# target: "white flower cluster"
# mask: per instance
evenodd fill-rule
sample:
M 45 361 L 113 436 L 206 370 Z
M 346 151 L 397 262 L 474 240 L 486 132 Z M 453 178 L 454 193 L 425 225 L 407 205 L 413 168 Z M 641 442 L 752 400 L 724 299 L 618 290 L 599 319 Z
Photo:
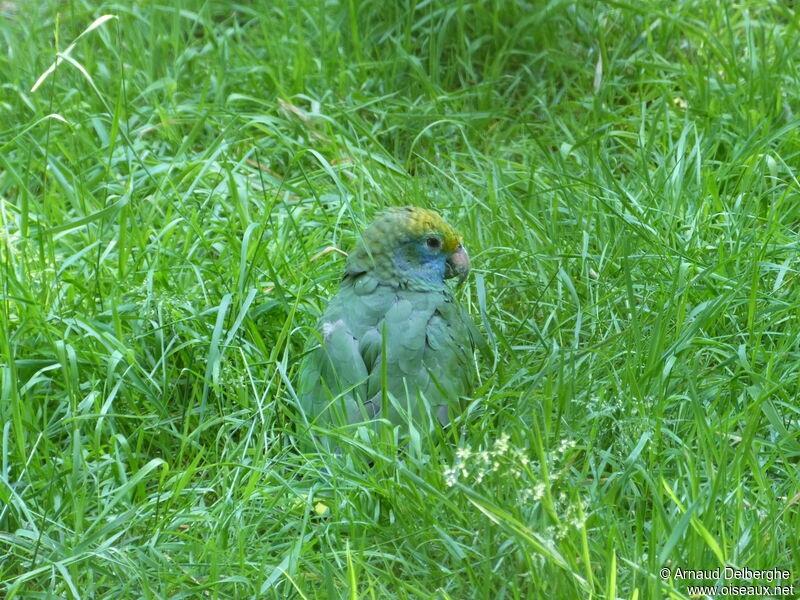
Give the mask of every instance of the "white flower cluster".
M 459 479 L 478 484 L 490 473 L 503 471 L 518 478 L 531 462 L 523 449 L 509 447 L 510 436 L 504 432 L 495 441 L 490 449 L 474 451 L 467 447 L 461 447 L 456 452 L 456 459 L 454 465 L 444 471 L 445 483 L 451 488 Z
M 456 458 L 452 467 L 445 469 L 444 476 L 446 484 L 450 487 L 460 480 L 466 483 L 480 484 L 491 473 L 510 476 L 517 479 L 524 476 L 529 480 L 540 470 L 538 461 L 533 461 L 529 458 L 527 450 L 510 446 L 510 435 L 503 431 L 489 449 L 475 451 L 468 447 L 461 447 L 456 452 Z M 561 461 L 566 453 L 575 447 L 575 441 L 564 439 L 559 444 L 550 462 L 555 465 Z M 544 483 L 537 483 L 533 487 L 523 490 L 523 498 L 541 499 L 544 492 Z M 556 476 L 551 474 L 551 479 Z M 551 473 L 555 470 L 550 468 Z
M 457 449 L 453 465 L 445 469 L 443 474 L 446 485 L 451 488 L 457 483 L 474 487 L 498 486 L 500 490 L 509 485 L 516 490 L 515 504 L 521 507 L 539 503 L 547 496 L 553 510 L 551 514 L 557 515 L 555 524 L 547 527 L 547 536 L 554 540 L 562 539 L 570 529 L 578 530 L 584 527 L 586 510 L 583 499 L 574 499 L 563 492 L 556 494 L 554 482 L 562 477 L 566 461 L 576 446 L 575 440 L 563 439 L 546 456 L 546 470 L 539 461 L 530 459 L 528 449 L 512 447 L 508 433 L 502 433 L 488 448 L 475 450 L 468 447 L 461 447 Z M 544 479 L 542 473 L 548 473 Z M 496 497 L 496 491 L 490 495 Z
M 560 493 L 554 500 L 554 512 L 559 516 L 559 520 L 556 524 L 548 526 L 543 533 L 546 537 L 556 541 L 563 539 L 570 530 L 580 530 L 585 526 L 586 516 L 586 506 L 584 501 L 581 497 L 576 501 L 571 501 L 565 493 Z

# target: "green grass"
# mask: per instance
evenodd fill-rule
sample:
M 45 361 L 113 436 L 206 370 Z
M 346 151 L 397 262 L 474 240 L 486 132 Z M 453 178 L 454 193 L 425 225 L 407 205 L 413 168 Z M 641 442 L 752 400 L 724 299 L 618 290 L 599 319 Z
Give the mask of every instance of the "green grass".
M 4 2 L 0 12 L 0 284 L 0 596 L 7 598 L 630 598 L 688 598 L 688 581 L 660 578 L 661 568 L 708 569 L 727 566 L 788 569 L 800 594 L 800 295 L 798 285 L 800 210 L 800 93 L 798 17 L 793 3 L 695 0 L 640 3 L 350 0 L 342 3 L 305 0 L 234 4 L 193 0 L 179 3 Z M 479 357 L 481 385 L 457 426 L 441 442 L 413 445 L 400 462 L 390 446 L 366 445 L 341 459 L 302 452 L 304 434 L 293 403 L 302 346 L 343 271 L 343 257 L 325 247 L 348 249 L 379 209 L 404 203 L 436 208 L 463 233 L 475 273 L 459 295 L 494 344 L 495 357 Z M 75 46 L 33 92 L 34 83 L 74 41 Z M 99 16 L 115 16 L 81 35 Z

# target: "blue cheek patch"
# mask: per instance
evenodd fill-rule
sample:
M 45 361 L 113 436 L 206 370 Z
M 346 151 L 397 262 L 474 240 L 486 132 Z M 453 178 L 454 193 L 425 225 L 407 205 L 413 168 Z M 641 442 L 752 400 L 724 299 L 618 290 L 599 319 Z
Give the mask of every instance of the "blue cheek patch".
M 445 259 L 440 253 L 435 256 L 427 256 L 422 259 L 421 269 L 430 276 L 426 277 L 422 277 L 427 281 L 433 283 L 439 283 L 444 281 L 445 269 Z
M 410 279 L 433 284 L 443 284 L 444 280 L 446 258 L 441 252 L 431 253 L 425 248 L 420 251 L 417 247 L 409 249 L 416 254 L 416 260 L 411 261 L 405 252 L 400 249 L 394 253 L 394 263 L 398 270 Z

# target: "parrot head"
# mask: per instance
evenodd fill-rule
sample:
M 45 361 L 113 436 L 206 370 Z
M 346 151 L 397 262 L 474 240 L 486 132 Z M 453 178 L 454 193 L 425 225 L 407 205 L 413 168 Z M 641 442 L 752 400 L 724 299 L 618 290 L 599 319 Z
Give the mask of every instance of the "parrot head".
M 438 213 L 432 210 L 412 206 L 399 208 L 391 208 L 380 215 L 363 233 L 361 241 L 348 259 L 346 274 L 370 273 L 382 282 L 398 287 L 406 287 L 412 289 L 441 289 L 445 279 L 457 277 L 459 285 L 467 278 L 470 268 L 469 257 L 462 244 L 462 238 L 456 229 L 444 221 Z

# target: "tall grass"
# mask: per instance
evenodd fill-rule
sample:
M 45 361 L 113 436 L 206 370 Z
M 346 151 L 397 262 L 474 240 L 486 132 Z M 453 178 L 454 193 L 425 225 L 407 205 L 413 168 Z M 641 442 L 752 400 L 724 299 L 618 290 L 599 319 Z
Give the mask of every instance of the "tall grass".
M 232 3 L 192 0 L 178 3 L 5 2 L 0 7 L 0 267 L 0 589 L 4 598 L 688 598 L 690 581 L 662 576 L 661 569 L 780 568 L 796 578 L 766 584 L 799 585 L 800 334 L 798 282 L 800 54 L 795 7 L 775 2 L 517 3 L 470 0 Z M 363 444 L 340 458 L 305 451 L 294 389 L 303 343 L 340 278 L 344 251 L 379 209 L 402 203 L 437 208 L 464 234 L 475 273 L 459 296 L 492 342 L 495 356 L 478 356 L 482 383 L 459 420 L 438 443 L 418 443 L 399 460 L 391 446 Z

